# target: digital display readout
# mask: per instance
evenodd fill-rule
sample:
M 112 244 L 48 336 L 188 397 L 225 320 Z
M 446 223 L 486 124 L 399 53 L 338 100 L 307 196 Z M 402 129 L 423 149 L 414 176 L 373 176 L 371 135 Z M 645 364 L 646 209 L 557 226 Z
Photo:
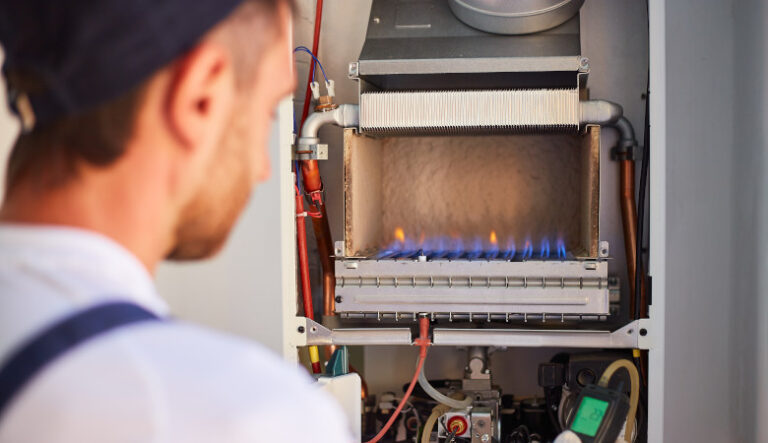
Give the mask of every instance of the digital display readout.
M 570 430 L 592 437 L 595 437 L 608 407 L 610 402 L 590 397 L 584 397 L 578 410 L 576 416 Z

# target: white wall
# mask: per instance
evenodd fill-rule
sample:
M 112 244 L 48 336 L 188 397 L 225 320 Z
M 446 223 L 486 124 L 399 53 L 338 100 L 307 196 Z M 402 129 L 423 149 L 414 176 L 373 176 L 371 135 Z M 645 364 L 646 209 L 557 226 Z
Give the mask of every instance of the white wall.
M 665 441 L 768 441 L 767 381 L 768 297 L 766 249 L 768 237 L 768 182 L 765 176 L 768 155 L 765 134 L 767 99 L 765 84 L 766 66 L 765 26 L 768 22 L 764 1 L 740 1 L 691 0 L 666 2 L 666 185 L 666 258 Z
M 666 102 L 667 106 L 666 173 L 666 314 L 665 359 L 665 441 L 731 441 L 734 429 L 726 411 L 734 389 L 728 343 L 733 309 L 732 296 L 733 268 L 728 258 L 733 244 L 731 190 L 733 167 L 734 122 L 732 117 L 734 108 L 733 21 L 730 2 L 697 0 L 666 2 Z
M 733 404 L 734 434 L 742 441 L 768 441 L 768 360 L 768 241 L 768 141 L 766 137 L 768 122 L 768 90 L 766 86 L 768 63 L 765 27 L 768 23 L 768 8 L 763 0 L 734 2 L 733 11 L 735 26 L 734 43 L 735 97 L 736 105 L 734 112 L 736 135 L 733 145 L 733 183 L 731 199 L 733 205 L 734 229 L 733 247 L 734 289 L 730 295 L 735 304 L 734 319 L 731 330 L 731 359 L 734 369 Z

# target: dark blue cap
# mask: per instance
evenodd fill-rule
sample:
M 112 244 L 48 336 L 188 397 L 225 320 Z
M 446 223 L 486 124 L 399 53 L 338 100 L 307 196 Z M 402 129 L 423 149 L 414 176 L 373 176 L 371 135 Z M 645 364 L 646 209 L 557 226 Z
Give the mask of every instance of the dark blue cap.
M 4 73 L 18 72 L 22 75 L 30 75 L 43 86 L 40 91 L 22 91 L 9 84 L 9 101 L 11 109 L 24 120 L 31 118 L 35 125 L 44 124 L 65 115 L 78 113 L 118 97 L 139 85 L 152 74 L 194 46 L 205 33 L 230 14 L 243 0 L 0 0 L 0 40 L 5 52 Z

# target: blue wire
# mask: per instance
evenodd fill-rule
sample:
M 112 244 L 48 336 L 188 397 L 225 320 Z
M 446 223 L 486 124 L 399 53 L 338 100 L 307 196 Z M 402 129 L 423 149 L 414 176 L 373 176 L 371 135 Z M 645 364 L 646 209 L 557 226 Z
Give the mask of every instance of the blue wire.
M 298 188 L 299 192 L 300 195 L 304 194 L 303 193 L 301 182 L 299 178 L 299 176 L 301 172 L 300 168 L 299 163 L 298 161 L 295 161 L 295 168 L 296 184 Z
M 314 71 L 314 64 L 319 65 L 320 68 L 326 83 L 329 81 L 322 64 L 317 57 L 313 54 L 311 50 L 304 46 L 299 46 L 294 49 L 294 53 L 302 51 L 303 52 L 305 52 L 311 56 L 314 61 L 312 68 Z
M 305 52 L 311 56 L 314 62 L 310 68 L 311 70 L 312 77 L 314 77 L 315 67 L 317 64 L 320 68 L 326 83 L 328 83 L 328 78 L 325 72 L 324 68 L 322 64 L 317 57 L 313 54 L 311 50 L 304 46 L 299 46 L 294 49 L 294 53 L 299 52 Z M 296 179 L 296 184 L 299 190 L 300 195 L 303 192 L 301 182 L 299 178 L 300 172 L 300 168 L 299 163 L 297 160 L 295 163 Z M 297 131 L 297 127 L 295 115 L 294 111 L 293 119 L 294 133 Z

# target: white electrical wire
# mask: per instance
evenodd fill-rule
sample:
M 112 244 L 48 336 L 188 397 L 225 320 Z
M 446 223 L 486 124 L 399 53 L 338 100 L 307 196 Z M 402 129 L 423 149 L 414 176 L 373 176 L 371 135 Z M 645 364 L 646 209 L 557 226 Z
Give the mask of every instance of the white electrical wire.
M 424 374 L 423 366 L 419 374 L 418 380 L 419 384 L 431 398 L 440 403 L 455 409 L 462 409 L 471 405 L 473 401 L 471 397 L 467 396 L 462 400 L 457 400 L 449 397 L 439 392 L 437 389 L 430 385 Z

